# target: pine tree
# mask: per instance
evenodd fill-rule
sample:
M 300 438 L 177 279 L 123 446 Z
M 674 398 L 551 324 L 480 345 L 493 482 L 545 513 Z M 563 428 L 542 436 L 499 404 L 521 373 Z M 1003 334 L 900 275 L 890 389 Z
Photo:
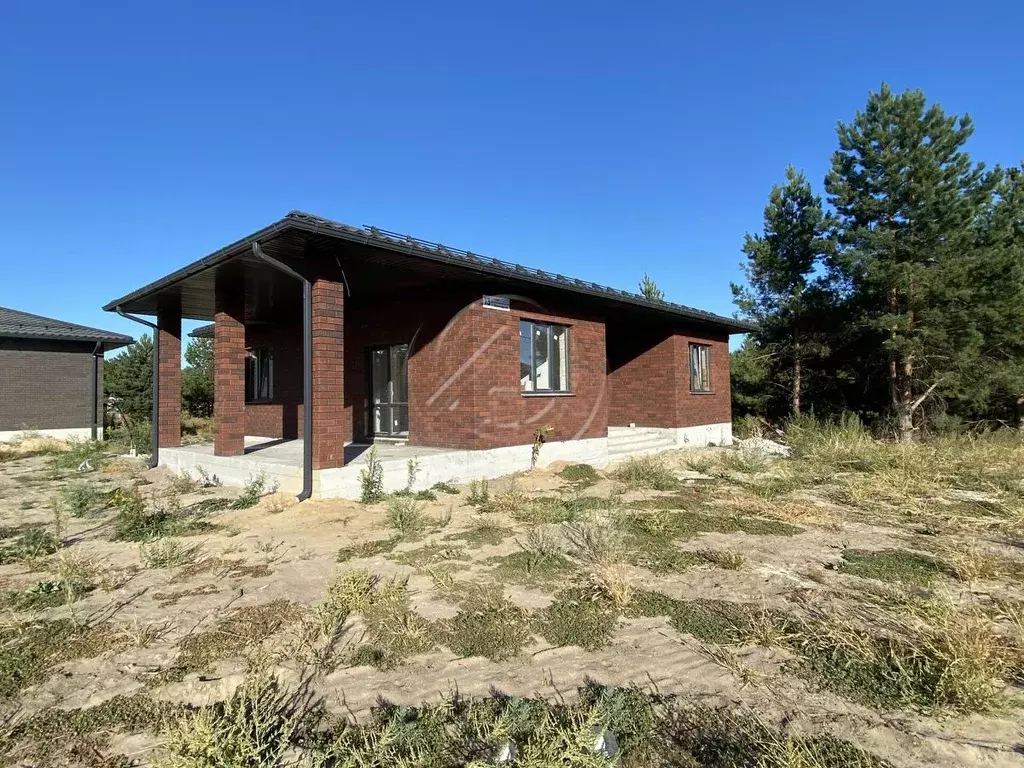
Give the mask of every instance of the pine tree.
M 646 272 L 642 279 L 638 284 L 639 293 L 647 299 L 653 301 L 664 301 L 664 293 Z
M 153 348 L 151 337 L 144 334 L 139 340 L 126 348 L 118 355 L 104 362 L 104 396 L 114 397 L 121 412 L 134 419 L 145 420 L 152 418 L 152 382 Z
M 826 222 L 820 197 L 814 195 L 805 175 L 789 166 L 784 185 L 774 185 L 764 212 L 763 235 L 746 235 L 742 249 L 748 258 L 743 267 L 749 286 L 732 285 L 734 299 L 742 315 L 756 322 L 759 329 L 753 334 L 757 347 L 772 360 L 769 369 L 788 382 L 790 412 L 795 415 L 802 413 L 805 378 L 804 366 L 808 356 L 821 353 L 820 340 L 812 330 L 816 303 L 812 299 L 814 268 L 827 251 Z
M 213 338 L 194 338 L 189 341 L 185 354 L 186 367 L 182 369 L 181 387 L 182 391 L 182 405 L 185 412 L 198 417 L 208 417 L 212 415 L 214 391 L 213 368 Z
M 899 439 L 912 438 L 920 408 L 932 393 L 947 384 L 951 361 L 974 359 L 982 340 L 975 327 L 965 327 L 949 310 L 962 306 L 968 286 L 956 284 L 974 247 L 974 227 L 986 196 L 982 166 L 975 166 L 963 147 L 974 130 L 969 117 L 947 116 L 938 105 L 928 106 L 923 92 L 909 91 L 896 95 L 884 84 L 879 92 L 869 94 L 867 105 L 850 124 L 838 124 L 838 144 L 825 185 L 837 219 L 836 250 L 830 261 L 833 286 L 857 306 L 859 324 L 875 336 L 876 355 L 866 365 L 884 362 L 890 408 Z
M 1020 428 L 1024 428 L 1024 164 L 1005 170 L 996 168 L 990 179 L 994 192 L 979 220 L 977 249 L 964 278 L 972 293 L 970 306 L 982 341 L 977 356 L 961 373 L 959 396 L 972 407 L 972 414 L 984 417 L 1010 416 Z

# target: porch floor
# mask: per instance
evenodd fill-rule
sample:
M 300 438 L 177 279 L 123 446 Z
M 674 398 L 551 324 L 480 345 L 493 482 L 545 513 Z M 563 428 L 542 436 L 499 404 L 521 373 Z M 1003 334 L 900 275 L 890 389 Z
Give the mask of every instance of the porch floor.
M 245 436 L 244 455 L 265 463 L 301 468 L 303 464 L 303 440 Z M 444 453 L 451 449 L 411 445 L 404 443 L 377 442 L 378 460 L 400 460 Z M 345 465 L 366 463 L 371 443 L 349 443 L 344 448 L 344 461 Z M 214 446 L 210 443 L 182 446 L 189 451 L 198 454 L 214 456 Z

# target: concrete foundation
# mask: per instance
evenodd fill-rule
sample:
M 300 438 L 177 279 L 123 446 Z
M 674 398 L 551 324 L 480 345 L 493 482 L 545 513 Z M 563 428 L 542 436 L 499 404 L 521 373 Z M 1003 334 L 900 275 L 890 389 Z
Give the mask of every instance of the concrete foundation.
M 71 440 L 75 441 L 90 440 L 92 436 L 91 427 L 83 427 L 79 428 L 53 429 L 25 430 L 0 431 L 0 442 L 16 442 L 29 437 L 43 437 L 61 440 Z M 97 434 L 99 439 L 103 439 L 103 429 L 98 427 Z
M 493 479 L 530 469 L 532 445 L 522 445 L 483 450 L 451 450 L 403 444 L 377 444 L 377 457 L 382 469 L 384 491 L 391 492 L 407 487 L 410 459 L 416 462 L 414 490 L 426 489 L 438 482 L 466 483 L 472 480 Z M 285 493 L 299 493 L 302 483 L 302 441 L 254 437 L 245 437 L 246 453 L 240 456 L 215 456 L 212 444 L 160 449 L 160 464 L 174 470 L 195 474 L 198 466 L 225 485 L 240 487 L 263 473 L 268 484 Z M 636 435 L 629 427 L 609 429 L 609 437 L 547 442 L 540 449 L 537 465 L 542 467 L 560 461 L 586 463 L 598 467 L 633 456 L 686 447 L 732 444 L 731 423 L 658 431 L 646 428 Z M 367 466 L 370 445 L 349 444 L 345 448 L 345 466 L 314 471 L 313 497 L 358 499 L 361 491 L 360 474 Z M 652 442 L 651 433 L 658 433 Z

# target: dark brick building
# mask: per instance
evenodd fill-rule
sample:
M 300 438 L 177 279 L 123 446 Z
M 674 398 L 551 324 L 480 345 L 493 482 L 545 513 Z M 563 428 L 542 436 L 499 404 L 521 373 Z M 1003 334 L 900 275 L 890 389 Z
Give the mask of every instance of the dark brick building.
M 214 336 L 216 456 L 242 455 L 247 435 L 286 440 L 303 437 L 310 426 L 313 470 L 343 467 L 346 443 L 391 439 L 457 451 L 529 445 L 542 427 L 549 441 L 568 443 L 607 440 L 610 427 L 631 425 L 666 432 L 674 443 L 729 440 L 730 409 L 728 336 L 750 329 L 741 321 L 588 283 L 373 229 L 351 227 L 307 214 L 295 213 L 154 283 L 109 303 L 104 309 L 157 315 L 160 332 L 160 446 L 179 445 L 181 318 L 214 320 L 196 333 Z M 311 411 L 304 410 L 305 341 L 309 347 Z
M 0 440 L 8 440 L 27 431 L 61 437 L 85 438 L 102 436 L 102 361 L 104 352 L 130 344 L 134 340 L 127 336 L 0 307 Z

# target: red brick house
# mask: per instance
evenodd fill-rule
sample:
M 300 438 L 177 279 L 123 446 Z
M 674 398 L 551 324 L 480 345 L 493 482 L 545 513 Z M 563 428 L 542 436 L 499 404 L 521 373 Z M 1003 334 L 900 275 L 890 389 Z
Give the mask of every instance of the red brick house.
M 499 475 L 529 467 L 530 450 L 539 429 L 547 435 L 540 463 L 567 458 L 602 464 L 617 456 L 689 444 L 725 443 L 731 440 L 728 337 L 751 329 L 741 321 L 493 259 L 377 229 L 353 227 L 295 211 L 274 224 L 106 305 L 105 310 L 156 316 L 158 344 L 159 462 L 181 469 L 198 462 L 236 483 L 258 470 L 273 475 L 285 490 L 302 484 L 303 493 L 354 496 L 366 444 L 380 443 L 387 486 L 405 485 L 408 457 L 421 464 L 416 483 Z M 214 320 L 203 332 L 214 334 L 216 435 L 213 446 L 180 448 L 181 318 Z

